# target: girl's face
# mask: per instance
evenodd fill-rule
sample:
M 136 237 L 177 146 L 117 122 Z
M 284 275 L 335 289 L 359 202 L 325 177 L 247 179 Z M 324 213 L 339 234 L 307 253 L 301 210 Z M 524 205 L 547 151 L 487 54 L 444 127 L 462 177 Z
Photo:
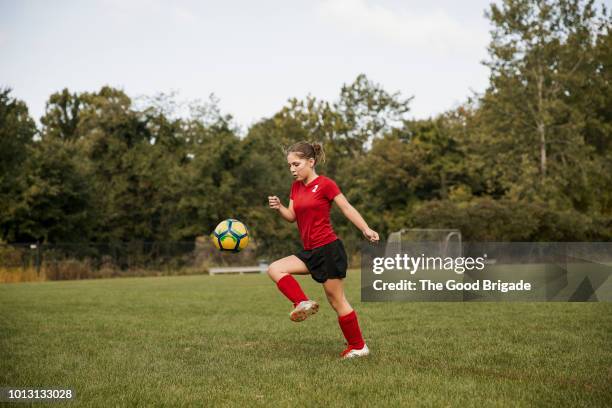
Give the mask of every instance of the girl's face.
M 301 158 L 295 153 L 292 152 L 288 154 L 287 159 L 290 171 L 295 180 L 305 180 L 309 177 L 313 170 L 314 164 L 314 159 L 309 159 Z

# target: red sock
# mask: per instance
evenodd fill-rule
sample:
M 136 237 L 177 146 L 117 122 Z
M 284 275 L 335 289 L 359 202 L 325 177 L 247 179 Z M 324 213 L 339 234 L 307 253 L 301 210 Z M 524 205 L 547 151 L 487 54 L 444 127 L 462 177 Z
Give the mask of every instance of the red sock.
M 349 345 L 357 349 L 362 349 L 365 345 L 360 328 L 358 322 L 357 316 L 354 310 L 346 315 L 338 317 L 338 321 L 345 338 Z
M 299 284 L 292 275 L 286 275 L 277 282 L 277 287 L 295 306 L 302 301 L 308 300 L 308 299 L 302 290 Z

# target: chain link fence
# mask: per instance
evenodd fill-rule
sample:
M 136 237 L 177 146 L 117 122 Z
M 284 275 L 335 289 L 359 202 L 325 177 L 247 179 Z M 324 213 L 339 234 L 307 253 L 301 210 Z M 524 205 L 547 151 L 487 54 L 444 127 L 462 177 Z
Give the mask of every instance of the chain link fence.
M 251 241 L 246 249 L 238 253 L 219 252 L 213 245 L 209 237 L 203 236 L 191 242 L 147 242 L 139 241 L 115 243 L 95 243 L 19 244 L 0 244 L 0 282 L 11 282 L 83 279 L 137 276 L 151 276 L 207 274 L 211 267 L 236 266 L 248 266 L 268 264 L 278 258 L 290 255 L 300 250 L 300 246 L 295 246 L 294 251 L 288 249 L 280 256 L 260 253 L 256 242 Z M 349 268 L 360 267 L 360 241 L 349 237 L 343 240 L 349 259 Z

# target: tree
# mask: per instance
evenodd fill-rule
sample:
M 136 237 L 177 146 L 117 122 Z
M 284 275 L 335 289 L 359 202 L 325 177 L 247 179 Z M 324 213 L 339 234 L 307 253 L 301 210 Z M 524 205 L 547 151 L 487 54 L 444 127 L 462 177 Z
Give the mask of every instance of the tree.
M 240 156 L 239 163 L 234 173 L 238 182 L 237 187 L 240 195 L 243 199 L 245 207 L 243 211 L 246 220 L 250 220 L 253 224 L 252 235 L 256 242 L 260 253 L 265 253 L 269 256 L 281 256 L 299 248 L 299 236 L 296 232 L 296 224 L 290 224 L 278 216 L 278 212 L 269 210 L 267 196 L 276 195 L 286 207 L 289 203 L 289 194 L 292 178 L 289 171 L 284 149 L 299 140 L 320 139 L 322 138 L 309 136 L 308 131 L 300 121 L 288 114 L 283 110 L 271 118 L 262 120 L 251 127 L 246 136 L 241 142 Z
M 375 138 L 381 137 L 395 127 L 400 127 L 406 118 L 405 114 L 409 111 L 409 104 L 412 98 L 403 99 L 399 92 L 391 94 L 384 90 L 380 85 L 368 80 L 364 74 L 360 74 L 353 83 L 342 87 L 339 102 L 333 106 L 342 119 L 342 125 L 338 133 L 350 158 L 363 153 Z
M 180 181 L 178 185 L 179 193 L 177 204 L 177 218 L 174 229 L 174 238 L 188 239 L 211 232 L 219 221 L 228 218 L 239 218 L 245 211 L 246 203 L 242 194 L 242 185 L 236 174 L 242 150 L 238 136 L 228 127 L 219 123 L 210 128 L 200 123 L 189 125 L 188 138 L 198 142 L 189 148 L 191 160 L 180 169 Z
M 30 146 L 28 158 L 25 168 L 26 187 L 23 192 L 21 210 L 16 214 L 20 222 L 19 233 L 15 236 L 15 240 L 28 242 L 37 241 L 46 243 L 87 242 L 91 237 L 95 218 L 93 192 L 87 176 L 86 163 L 83 163 L 79 149 L 75 144 L 53 138 L 48 138 Z
M 60 92 L 52 94 L 47 102 L 45 115 L 40 119 L 43 126 L 43 132 L 47 137 L 51 137 L 63 140 L 76 140 L 81 136 L 78 131 L 81 110 L 83 106 L 81 99 L 78 94 L 69 92 L 66 88 Z
M 371 146 L 374 140 L 390 132 L 393 128 L 401 126 L 406 117 L 412 98 L 403 99 L 399 92 L 389 93 L 379 85 L 369 80 L 364 74 L 360 74 L 353 82 L 342 86 L 338 100 L 332 103 L 309 97 L 304 100 L 291 99 L 288 104 L 276 116 L 280 118 L 289 118 L 298 122 L 305 131 L 306 139 L 324 143 L 329 164 L 321 166 L 330 177 L 344 177 L 339 171 L 352 169 L 353 161 L 360 159 Z
M 28 156 L 28 148 L 32 144 L 37 131 L 33 120 L 29 115 L 27 107 L 25 103 L 10 96 L 11 89 L 0 89 L 0 235 L 0 239 L 7 241 L 14 241 L 19 234 L 22 219 L 18 218 L 17 214 L 21 205 L 21 195 L 26 186 L 24 175 L 25 169 L 25 163 Z
M 605 8 L 598 15 L 593 1 L 569 0 L 552 1 L 546 0 L 506 0 L 501 5 L 493 4 L 487 14 L 493 25 L 492 40 L 489 49 L 490 60 L 486 64 L 491 70 L 491 84 L 481 101 L 481 109 L 477 114 L 480 125 L 478 132 L 483 154 L 489 154 L 488 170 L 497 174 L 502 193 L 512 195 L 517 199 L 538 197 L 555 202 L 560 207 L 579 206 L 586 210 L 592 203 L 582 202 L 593 190 L 593 184 L 598 173 L 598 165 L 592 160 L 593 147 L 587 139 L 586 126 L 590 114 L 583 104 L 576 103 L 577 94 L 587 95 L 601 92 L 599 86 L 592 82 L 598 68 L 595 49 L 598 41 L 609 30 L 610 24 Z
M 151 240 L 154 235 L 152 230 L 148 199 L 155 193 L 150 192 L 157 187 L 142 181 L 143 168 L 153 137 L 148 127 L 149 117 L 131 109 L 131 99 L 122 91 L 104 86 L 99 92 L 79 94 L 83 107 L 79 114 L 79 121 L 78 125 L 80 142 L 84 157 L 91 165 L 91 182 L 97 194 L 96 205 L 100 215 L 93 235 L 102 242 L 141 240 Z

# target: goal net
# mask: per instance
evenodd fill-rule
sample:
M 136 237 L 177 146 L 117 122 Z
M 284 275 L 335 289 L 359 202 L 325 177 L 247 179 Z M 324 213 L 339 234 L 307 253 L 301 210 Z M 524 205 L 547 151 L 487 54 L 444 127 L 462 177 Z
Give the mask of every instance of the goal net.
M 403 252 L 409 249 L 412 251 L 417 251 L 421 249 L 426 252 L 429 256 L 452 257 L 461 257 L 463 252 L 462 247 L 462 239 L 461 232 L 457 229 L 404 229 L 391 233 L 388 238 L 386 252 L 390 254 Z

